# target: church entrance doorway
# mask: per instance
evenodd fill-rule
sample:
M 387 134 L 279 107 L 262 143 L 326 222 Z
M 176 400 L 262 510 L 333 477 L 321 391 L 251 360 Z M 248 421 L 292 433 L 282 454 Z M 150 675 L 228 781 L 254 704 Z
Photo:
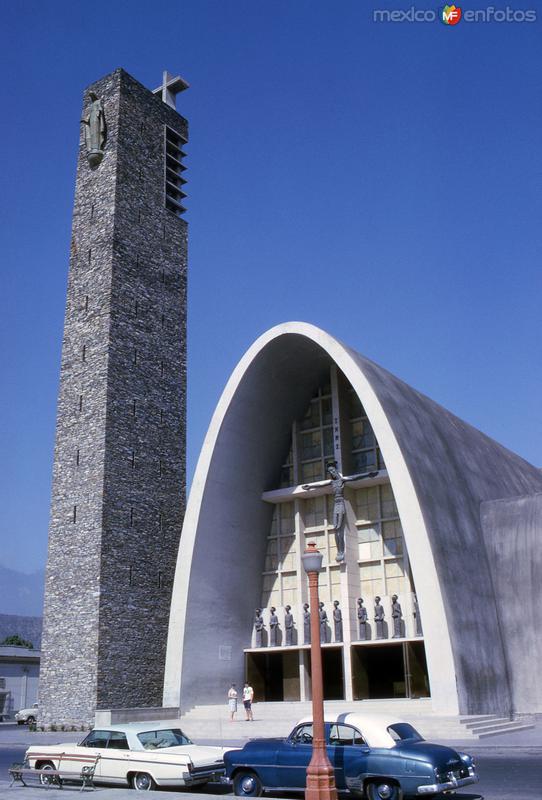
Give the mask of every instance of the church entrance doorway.
M 419 641 L 410 642 L 363 645 L 352 646 L 351 651 L 353 700 L 426 697 L 430 696 L 427 667 L 423 642 Z
M 265 702 L 300 701 L 299 651 L 297 649 L 284 652 L 246 652 L 246 679 L 254 689 L 256 701 Z
M 323 678 L 324 700 L 345 700 L 344 684 L 343 653 L 342 647 L 322 647 L 322 666 Z M 306 651 L 306 667 L 309 685 L 308 700 L 311 696 L 310 689 L 311 665 L 310 649 Z

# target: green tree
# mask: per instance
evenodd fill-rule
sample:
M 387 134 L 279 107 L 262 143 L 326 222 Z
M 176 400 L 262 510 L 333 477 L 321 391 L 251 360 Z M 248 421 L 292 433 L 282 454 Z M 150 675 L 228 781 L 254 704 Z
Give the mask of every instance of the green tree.
M 7 636 L 0 643 L 0 645 L 15 646 L 26 647 L 24 648 L 33 649 L 33 643 L 20 637 L 17 633 L 16 635 Z

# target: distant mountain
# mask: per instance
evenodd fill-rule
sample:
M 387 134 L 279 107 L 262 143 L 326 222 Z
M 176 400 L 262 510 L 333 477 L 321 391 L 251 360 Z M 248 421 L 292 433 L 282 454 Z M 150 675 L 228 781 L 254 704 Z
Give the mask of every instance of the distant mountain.
M 30 574 L 25 573 L 10 569 L 0 564 L 0 614 L 6 614 L 26 616 L 41 616 L 43 611 L 44 577 L 44 570 L 39 570 Z
M 17 635 L 21 638 L 33 644 L 34 649 L 41 649 L 42 621 L 42 617 L 4 614 L 0 614 L 0 643 L 7 637 Z

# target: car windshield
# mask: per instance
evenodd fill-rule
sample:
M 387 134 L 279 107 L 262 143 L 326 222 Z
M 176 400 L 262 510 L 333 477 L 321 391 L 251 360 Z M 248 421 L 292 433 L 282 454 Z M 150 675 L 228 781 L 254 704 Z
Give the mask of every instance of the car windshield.
M 387 727 L 387 730 L 394 740 L 396 742 L 407 740 L 416 741 L 423 741 L 423 737 L 419 734 L 413 726 L 408 723 L 396 723 Z
M 159 749 L 192 744 L 192 741 L 179 729 L 159 729 L 141 733 L 136 736 L 145 749 Z

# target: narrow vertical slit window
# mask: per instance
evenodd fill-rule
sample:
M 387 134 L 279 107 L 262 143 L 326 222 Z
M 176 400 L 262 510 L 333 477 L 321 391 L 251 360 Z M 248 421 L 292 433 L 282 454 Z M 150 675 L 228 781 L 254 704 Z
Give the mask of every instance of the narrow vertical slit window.
M 86 345 L 83 345 L 82 350 L 82 362 L 85 362 L 86 360 Z
M 90 264 L 92 260 L 92 248 L 89 248 L 88 253 L 88 263 Z
M 133 356 L 133 363 L 136 364 L 138 363 L 138 353 L 137 349 L 134 349 Z
M 134 510 L 132 506 L 130 509 L 130 527 L 133 527 L 134 519 Z
M 73 507 L 73 523 L 75 524 L 77 521 L 77 507 L 75 504 Z
M 161 315 L 161 326 L 164 327 L 165 321 L 165 315 L 163 312 Z
M 76 466 L 79 466 L 80 464 L 80 451 L 78 448 L 76 451 Z
M 162 424 L 164 420 L 164 412 L 162 408 L 160 411 L 160 423 Z
M 78 405 L 80 413 L 83 409 L 83 394 L 80 394 L 79 397 L 79 401 Z
M 95 209 L 95 205 L 93 204 L 91 204 L 90 215 L 91 220 L 93 220 L 94 216 Z
M 84 310 L 87 311 L 88 311 L 89 302 L 89 298 L 87 294 L 85 297 Z

